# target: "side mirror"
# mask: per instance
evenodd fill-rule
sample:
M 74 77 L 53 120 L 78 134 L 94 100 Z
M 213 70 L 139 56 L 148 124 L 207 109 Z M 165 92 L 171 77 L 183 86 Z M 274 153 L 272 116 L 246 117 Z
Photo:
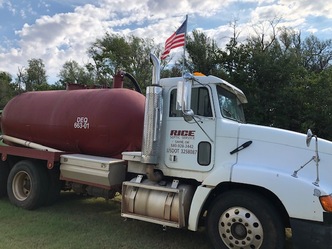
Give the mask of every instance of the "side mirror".
M 308 129 L 307 133 L 306 142 L 307 147 L 311 146 L 310 145 L 311 140 L 314 136 L 311 130 L 312 129 Z
M 191 100 L 191 82 L 186 80 L 187 81 L 179 81 L 177 85 L 177 101 L 176 108 L 177 110 L 181 110 L 186 117 L 193 117 L 194 115 L 194 113 L 190 106 Z

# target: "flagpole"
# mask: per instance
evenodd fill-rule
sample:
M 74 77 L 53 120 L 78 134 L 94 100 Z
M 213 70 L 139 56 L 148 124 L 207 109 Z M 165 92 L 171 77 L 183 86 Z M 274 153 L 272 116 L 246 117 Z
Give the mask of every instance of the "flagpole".
M 186 20 L 185 35 L 185 40 L 184 38 L 185 42 L 183 48 L 183 60 L 182 71 L 182 75 L 186 74 L 185 73 L 185 55 L 187 40 L 186 35 L 187 37 L 187 33 L 188 19 L 188 14 L 187 13 L 186 18 L 185 22 Z

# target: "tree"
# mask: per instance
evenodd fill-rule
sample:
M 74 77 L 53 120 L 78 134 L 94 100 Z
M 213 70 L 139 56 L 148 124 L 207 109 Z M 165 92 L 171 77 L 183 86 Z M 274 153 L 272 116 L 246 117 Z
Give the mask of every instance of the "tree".
M 239 88 L 247 85 L 249 70 L 250 51 L 245 44 L 243 44 L 238 41 L 240 32 L 237 29 L 237 22 L 235 19 L 230 25 L 233 30 L 233 35 L 230 39 L 228 43 L 226 44 L 225 49 L 217 49 L 216 63 L 219 71 L 219 75 L 224 79 L 235 83 L 236 84 L 240 84 Z
M 187 65 L 191 71 L 197 71 L 207 75 L 213 74 L 215 75 L 217 74 L 216 59 L 217 50 L 218 48 L 215 41 L 207 36 L 203 33 L 199 31 L 195 30 L 192 32 L 193 37 L 188 37 L 187 42 L 186 48 L 189 54 L 189 57 L 191 61 L 191 65 Z
M 331 69 L 331 60 L 329 56 L 329 41 L 319 41 L 318 38 L 309 37 L 310 44 L 307 37 L 303 42 L 301 38 L 301 33 L 286 28 L 276 29 L 275 22 L 271 22 L 273 32 L 269 35 L 263 32 L 267 29 L 261 29 L 261 33 L 257 31 L 256 36 L 252 36 L 242 43 L 238 41 L 238 34 L 235 24 L 233 36 L 224 48 L 217 50 L 214 63 L 215 69 L 214 75 L 218 75 L 242 89 L 250 102 L 245 107 L 247 122 L 283 128 L 306 133 L 307 128 L 320 128 L 320 134 L 327 138 L 332 137 L 328 124 L 332 123 L 332 103 L 330 99 L 332 95 L 328 89 L 332 89 Z M 191 58 L 197 57 L 197 61 L 202 60 L 198 64 L 204 64 L 204 48 L 192 46 L 188 51 Z M 202 45 L 208 38 L 201 39 Z M 321 113 L 316 111 L 322 109 Z
M 306 133 L 307 128 L 318 129 L 317 133 L 326 138 L 332 138 L 330 127 L 332 120 L 332 91 L 332 71 L 331 67 L 332 55 L 332 40 L 322 41 L 312 35 L 303 40 L 300 32 L 285 28 L 277 28 L 278 20 L 269 21 L 270 28 L 263 25 L 255 29 L 256 33 L 242 42 L 239 41 L 239 33 L 236 26 L 236 22 L 233 23 L 233 34 L 225 48 L 218 48 L 215 41 L 199 31 L 194 31 L 192 36 L 188 38 L 187 47 L 189 60 L 187 65 L 190 71 L 199 71 L 207 75 L 212 74 L 220 77 L 230 82 L 244 91 L 250 103 L 245 107 L 247 122 L 283 128 Z M 85 69 L 98 84 L 110 84 L 112 76 L 119 70 L 123 70 L 134 76 L 138 81 L 143 89 L 150 83 L 151 75 L 151 65 L 149 61 L 149 54 L 155 46 L 152 40 L 138 38 L 133 36 L 128 37 L 107 34 L 102 38 L 93 43 L 88 52 L 94 62 L 85 65 Z M 181 58 L 172 67 L 168 67 L 161 71 L 162 77 L 180 76 L 182 64 Z M 79 68 L 72 64 L 73 71 L 80 72 Z M 157 47 L 156 54 L 161 52 Z M 74 76 L 73 81 L 79 81 Z M 167 61 L 163 61 L 163 67 Z
M 131 50 L 130 60 L 129 58 L 128 65 L 123 69 L 125 70 L 133 75 L 137 80 L 139 84 L 143 91 L 145 91 L 146 86 L 151 85 L 152 73 L 152 65 L 150 61 L 150 54 L 156 47 L 153 40 L 140 38 L 134 36 L 128 37 L 128 42 L 130 46 Z M 157 47 L 158 48 L 154 50 L 157 55 L 160 53 L 161 49 Z
M 321 41 L 316 37 L 313 35 L 311 35 L 305 39 L 302 45 L 303 49 L 303 61 L 304 67 L 305 67 L 310 70 L 316 72 L 320 72 L 325 69 L 327 68 L 331 65 L 332 57 L 332 39 Z
M 161 78 L 179 77 L 182 75 L 182 66 L 183 66 L 182 62 L 176 62 L 173 66 L 169 68 L 165 68 L 161 70 Z
M 3 109 L 6 104 L 15 94 L 15 88 L 14 84 L 10 83 L 12 82 L 12 78 L 10 74 L 2 71 L 1 73 L 0 71 L 0 109 Z
M 67 83 L 81 84 L 88 85 L 93 85 L 94 83 L 94 78 L 92 74 L 85 68 L 79 65 L 76 61 L 72 60 L 66 62 L 65 63 L 60 71 L 59 75 L 58 75 L 60 79 L 59 80 L 60 85 L 64 86 L 65 87 Z
M 47 90 L 49 87 L 47 81 L 45 66 L 42 60 L 43 59 L 31 59 L 29 60 L 28 61 L 28 67 L 26 68 L 19 68 L 19 71 L 17 75 L 17 81 L 19 85 L 23 84 L 23 88 L 27 91 L 40 90 Z
M 104 37 L 95 41 L 89 49 L 88 53 L 93 60 L 94 64 L 89 63 L 88 67 L 90 72 L 94 71 L 96 77 L 96 81 L 100 84 L 110 84 L 112 77 L 120 70 L 126 71 L 135 77 L 143 89 L 148 84 L 148 79 L 152 79 L 151 66 L 149 59 L 149 54 L 155 46 L 152 40 L 139 38 L 134 36 L 126 37 L 125 36 L 113 35 L 107 33 Z
M 332 120 L 332 67 L 330 67 L 317 74 L 317 73 L 312 72 L 306 76 L 306 84 L 299 89 L 298 93 L 304 97 L 301 100 L 301 105 L 304 110 L 300 114 L 302 118 L 301 123 L 301 129 L 305 131 L 310 127 L 316 135 L 332 140 L 332 128 L 331 124 Z
M 129 59 L 130 48 L 124 37 L 113 35 L 107 33 L 102 39 L 97 39 L 89 49 L 88 53 L 94 62 L 95 73 L 97 82 L 105 84 L 105 81 L 109 81 L 106 83 L 110 84 L 110 80 L 111 76 L 115 75 L 116 71 L 120 69 L 120 68 L 124 68 L 126 63 L 125 58 Z M 93 65 L 90 63 L 90 71 Z

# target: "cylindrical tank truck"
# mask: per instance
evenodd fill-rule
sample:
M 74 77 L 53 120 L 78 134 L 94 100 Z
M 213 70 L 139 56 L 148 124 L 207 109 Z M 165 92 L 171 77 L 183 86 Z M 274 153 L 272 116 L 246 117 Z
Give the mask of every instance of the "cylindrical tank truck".
M 246 124 L 242 105 L 247 103 L 246 95 L 239 89 L 218 77 L 186 74 L 182 77 L 160 79 L 160 68 L 158 59 L 152 54 L 151 59 L 154 65 L 152 83 L 146 90 L 146 97 L 141 94 L 137 83 L 131 75 L 124 73 L 116 75 L 113 89 L 84 89 L 55 91 L 27 92 L 14 97 L 6 106 L 1 115 L 2 143 L 0 147 L 0 196 L 8 195 L 10 203 L 26 209 L 33 209 L 55 202 L 62 190 L 72 190 L 76 192 L 111 199 L 119 191 L 122 195 L 121 216 L 159 224 L 164 227 L 186 228 L 196 232 L 201 224 L 205 224 L 207 233 L 214 248 L 219 249 L 260 249 L 284 249 L 285 228 L 292 228 L 293 248 L 332 248 L 332 142 L 317 138 L 310 130 L 306 135 L 275 128 Z M 122 88 L 122 80 L 126 75 L 134 82 L 136 91 Z

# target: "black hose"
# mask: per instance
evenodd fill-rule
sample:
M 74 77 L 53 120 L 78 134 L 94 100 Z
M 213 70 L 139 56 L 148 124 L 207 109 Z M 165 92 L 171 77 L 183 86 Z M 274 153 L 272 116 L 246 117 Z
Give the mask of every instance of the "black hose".
M 136 80 L 130 73 L 124 72 L 124 76 L 125 76 L 130 79 L 134 86 L 136 91 L 140 93 L 142 93 L 142 91 L 137 81 Z

